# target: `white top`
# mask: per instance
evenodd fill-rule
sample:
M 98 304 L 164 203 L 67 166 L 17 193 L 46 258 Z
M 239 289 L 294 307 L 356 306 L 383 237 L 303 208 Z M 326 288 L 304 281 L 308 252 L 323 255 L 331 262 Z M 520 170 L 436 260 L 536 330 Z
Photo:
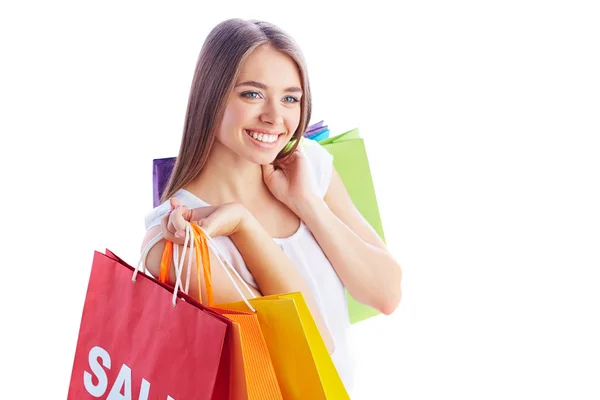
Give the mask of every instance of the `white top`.
M 349 351 L 347 336 L 350 326 L 345 289 L 334 269 L 307 226 L 301 221 L 299 228 L 291 237 L 273 239 L 282 249 L 302 275 L 313 295 L 325 322 L 333 338 L 335 350 L 331 357 L 346 388 L 350 393 L 352 386 L 354 367 Z M 317 194 L 323 198 L 328 190 L 333 168 L 333 158 L 323 147 L 313 140 L 303 140 L 301 147 L 308 158 L 310 167 L 313 173 L 313 188 Z M 250 285 L 259 289 L 251 273 L 246 266 L 243 258 L 230 238 L 226 236 L 222 236 L 213 238 L 220 251 L 231 263 L 245 281 Z M 210 205 L 185 189 L 181 189 L 174 196 L 181 204 L 191 208 L 196 208 Z M 168 201 L 157 207 L 148 214 L 145 219 L 146 229 L 159 225 L 162 217 L 171 209 Z

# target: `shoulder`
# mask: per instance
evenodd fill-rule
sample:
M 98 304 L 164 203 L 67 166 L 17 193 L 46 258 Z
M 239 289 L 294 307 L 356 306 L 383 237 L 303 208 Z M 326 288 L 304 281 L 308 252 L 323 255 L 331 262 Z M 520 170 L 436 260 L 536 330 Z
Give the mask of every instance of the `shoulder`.
M 301 148 L 309 162 L 310 167 L 314 175 L 318 193 L 322 197 L 324 197 L 328 190 L 331 179 L 333 168 L 333 156 L 319 143 L 313 140 L 303 138 L 301 142 Z
M 162 217 L 168 213 L 170 209 L 170 205 L 168 201 L 161 204 L 153 209 L 145 215 L 145 229 L 148 230 L 155 226 L 159 225 Z
M 311 161 L 317 162 L 321 162 L 325 161 L 331 163 L 333 159 L 333 157 L 321 144 L 314 140 L 303 138 L 301 141 L 300 145 L 303 150 L 307 156 Z

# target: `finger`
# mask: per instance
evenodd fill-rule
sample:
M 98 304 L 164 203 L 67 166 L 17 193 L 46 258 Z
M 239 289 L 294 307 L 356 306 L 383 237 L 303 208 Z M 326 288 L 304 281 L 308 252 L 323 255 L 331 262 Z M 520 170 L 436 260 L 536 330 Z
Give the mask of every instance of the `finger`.
M 177 230 L 174 225 L 174 215 L 175 214 L 171 213 L 168 218 L 166 227 L 168 232 L 173 235 L 175 234 Z
M 178 209 L 179 210 L 180 210 L 182 218 L 186 221 L 191 221 L 193 216 L 193 209 L 189 209 L 188 207 L 184 205 L 180 205 Z
M 185 205 L 181 205 L 177 199 L 172 198 L 170 201 L 171 205 L 171 209 L 170 213 L 174 212 L 176 211 L 180 213 L 186 221 L 189 221 L 192 215 L 192 210 L 191 210 Z
M 170 202 L 171 210 L 173 210 L 177 208 L 180 204 L 180 203 L 177 199 L 173 198 L 170 198 Z
M 164 239 L 168 241 L 172 242 L 175 244 L 182 245 L 182 247 L 185 243 L 185 238 L 182 238 L 174 236 L 172 233 L 167 231 L 167 233 L 164 233 Z M 190 245 L 190 243 L 188 243 L 188 248 Z
M 174 198 L 169 198 L 170 204 L 170 209 L 167 213 L 163 218 L 164 222 L 164 224 L 160 223 L 166 231 L 164 233 L 168 232 L 171 234 L 176 232 L 176 228 L 174 227 L 172 214 L 178 208 L 180 204 L 178 200 Z
M 275 167 L 271 164 L 267 164 L 262 166 L 263 179 L 268 179 L 275 170 Z
M 174 236 L 173 232 L 170 231 L 168 227 L 170 223 L 169 219 L 169 215 L 166 215 L 161 221 L 161 227 L 162 233 L 165 239 L 174 243 L 182 245 L 184 244 L 184 239 L 182 238 L 178 238 Z
M 168 230 L 173 233 L 175 237 L 184 237 L 186 228 L 187 222 L 183 215 L 185 211 L 186 207 L 185 206 L 181 206 L 171 212 L 169 219 Z

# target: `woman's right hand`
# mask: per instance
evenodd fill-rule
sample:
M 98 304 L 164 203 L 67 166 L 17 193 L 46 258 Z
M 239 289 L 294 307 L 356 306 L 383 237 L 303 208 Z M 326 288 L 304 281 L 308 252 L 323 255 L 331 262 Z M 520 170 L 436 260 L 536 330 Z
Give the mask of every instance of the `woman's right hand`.
M 162 232 L 165 239 L 177 244 L 184 244 L 186 223 L 193 222 L 200 226 L 210 237 L 223 236 L 230 236 L 242 229 L 244 223 L 251 215 L 247 208 L 241 204 L 237 203 L 229 203 L 218 206 L 209 206 L 192 209 L 180 204 L 178 200 L 170 198 L 171 211 L 163 217 L 161 223 Z

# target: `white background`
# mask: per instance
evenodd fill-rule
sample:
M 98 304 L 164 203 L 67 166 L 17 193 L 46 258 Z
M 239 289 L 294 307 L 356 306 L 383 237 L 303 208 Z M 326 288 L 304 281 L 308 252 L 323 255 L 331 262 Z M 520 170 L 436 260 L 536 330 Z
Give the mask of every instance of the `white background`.
M 589 1 L 423 1 L 385 4 L 372 1 L 334 6 L 326 2 L 88 2 L 23 2 L 0 5 L 0 93 L 2 216 L 3 220 L 1 326 L 2 399 L 66 399 L 82 309 L 94 250 L 110 249 L 135 264 L 144 230 L 143 216 L 152 207 L 152 159 L 177 155 L 192 72 L 203 40 L 215 24 L 228 17 L 259 18 L 276 23 L 296 37 L 307 59 L 314 96 L 313 122 L 324 119 L 334 135 L 358 127 L 366 142 L 389 248 L 402 264 L 404 297 L 397 312 L 389 317 L 380 316 L 352 327 L 352 343 L 358 364 L 355 399 L 600 399 L 600 214 L 598 138 L 600 129 L 600 16 Z

